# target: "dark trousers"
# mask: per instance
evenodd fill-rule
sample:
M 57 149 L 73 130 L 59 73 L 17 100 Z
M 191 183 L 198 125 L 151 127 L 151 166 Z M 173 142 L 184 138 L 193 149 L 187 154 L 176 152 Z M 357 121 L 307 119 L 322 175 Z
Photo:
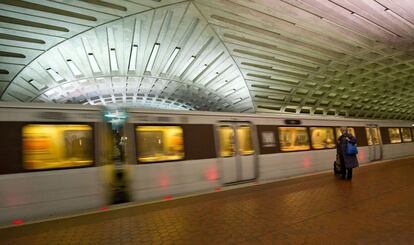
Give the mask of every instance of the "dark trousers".
M 345 179 L 351 180 L 352 179 L 352 175 L 353 169 L 351 168 L 345 168 Z
M 351 168 L 346 168 L 345 165 L 343 156 L 340 156 L 341 166 L 341 175 L 343 179 L 346 179 L 351 180 L 352 178 L 352 173 L 353 169 Z

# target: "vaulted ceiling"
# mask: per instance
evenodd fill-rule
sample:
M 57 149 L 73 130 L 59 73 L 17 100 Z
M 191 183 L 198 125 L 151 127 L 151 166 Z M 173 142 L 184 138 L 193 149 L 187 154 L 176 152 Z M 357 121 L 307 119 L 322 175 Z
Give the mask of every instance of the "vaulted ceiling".
M 45 0 L 0 0 L 0 87 L 1 99 L 6 101 L 39 102 L 136 105 L 141 107 L 198 110 L 249 112 L 279 112 L 414 120 L 414 2 L 410 0 L 197 0 L 190 1 L 170 0 L 78 0 L 51 1 Z

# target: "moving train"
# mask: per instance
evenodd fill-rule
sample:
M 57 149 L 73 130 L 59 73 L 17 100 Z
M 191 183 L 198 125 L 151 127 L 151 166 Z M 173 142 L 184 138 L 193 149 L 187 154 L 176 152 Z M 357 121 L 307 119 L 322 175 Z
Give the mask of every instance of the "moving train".
M 330 170 L 336 154 L 335 143 L 340 134 L 340 126 L 348 126 L 351 133 L 358 138 L 359 164 L 385 159 L 397 158 L 414 155 L 414 121 L 352 119 L 336 117 L 283 114 L 250 114 L 132 109 L 126 109 L 126 118 L 115 127 L 104 118 L 106 108 L 94 106 L 0 103 L 0 225 L 5 225 L 102 208 L 114 203 L 127 202 L 143 202 L 173 198 L 182 195 L 215 191 L 224 186 L 254 181 L 272 181 Z

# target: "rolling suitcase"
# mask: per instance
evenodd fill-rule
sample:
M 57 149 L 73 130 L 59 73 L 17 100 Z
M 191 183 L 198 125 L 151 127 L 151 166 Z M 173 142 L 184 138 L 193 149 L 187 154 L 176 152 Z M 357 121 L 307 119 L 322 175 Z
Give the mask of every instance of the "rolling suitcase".
M 335 162 L 334 160 L 333 166 L 334 174 L 336 175 L 340 175 L 342 172 L 342 165 L 341 165 L 339 157 L 337 155 Z

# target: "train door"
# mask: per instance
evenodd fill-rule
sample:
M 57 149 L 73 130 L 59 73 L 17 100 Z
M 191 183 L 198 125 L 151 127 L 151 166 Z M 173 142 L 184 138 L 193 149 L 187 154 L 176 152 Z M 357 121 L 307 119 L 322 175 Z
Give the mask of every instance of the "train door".
M 382 158 L 382 150 L 380 140 L 379 128 L 375 125 L 367 125 L 366 130 L 367 136 L 369 157 L 370 161 L 374 161 L 379 160 Z
M 108 123 L 111 127 L 111 139 L 112 143 L 111 158 L 111 164 L 106 169 L 108 176 L 109 182 L 109 186 L 111 190 L 110 199 L 111 204 L 118 204 L 126 202 L 130 200 L 128 188 L 128 183 L 126 163 L 127 138 L 125 128 L 127 116 L 125 112 L 117 109 L 112 110 L 108 108 L 104 115 L 104 118 Z
M 252 127 L 250 123 L 225 123 L 219 125 L 219 144 L 220 148 L 219 150 L 222 166 L 222 179 L 225 184 L 255 179 L 255 158 L 256 160 L 253 144 L 252 131 Z

